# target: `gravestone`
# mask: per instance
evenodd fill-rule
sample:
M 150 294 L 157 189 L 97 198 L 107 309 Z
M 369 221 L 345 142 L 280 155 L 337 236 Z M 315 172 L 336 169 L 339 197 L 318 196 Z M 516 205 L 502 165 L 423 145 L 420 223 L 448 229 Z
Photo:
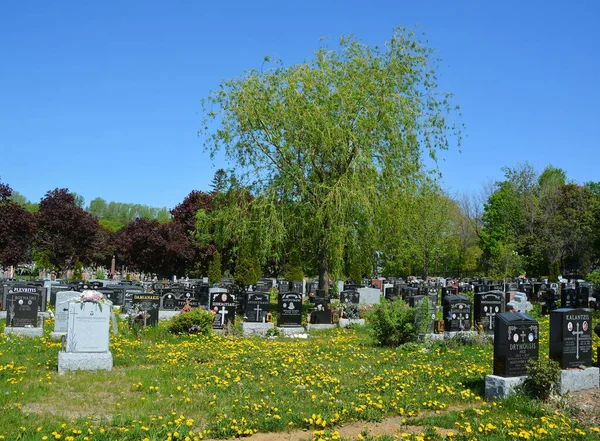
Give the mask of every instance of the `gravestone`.
M 504 293 L 500 291 L 493 291 L 485 293 L 478 293 L 474 294 L 474 319 L 486 333 L 494 333 L 495 317 L 497 314 L 505 312 L 504 309 L 505 304 L 504 297 Z
M 528 364 L 530 360 L 537 360 L 539 351 L 539 326 L 536 320 L 524 313 L 516 312 L 501 313 L 496 315 L 496 321 L 494 333 L 494 375 L 504 377 L 512 377 L 525 376 Z
M 595 334 L 600 338 L 600 322 L 599 322 L 594 329 Z M 600 345 L 597 349 L 597 362 L 600 367 Z
M 573 288 L 567 288 L 565 287 L 562 292 L 561 297 L 561 308 L 565 308 L 572 309 L 577 307 L 577 291 Z
M 137 307 L 139 311 L 145 311 L 147 316 L 146 318 L 145 325 L 149 326 L 153 326 L 157 324 L 159 317 L 160 294 L 154 293 L 134 293 L 132 300 L 132 305 L 134 309 Z
M 111 306 L 107 304 L 103 305 L 93 302 L 71 302 L 69 305 L 69 311 L 67 335 L 66 348 L 66 352 L 75 353 L 109 352 L 109 327 Z
M 101 304 L 94 302 L 70 302 L 69 307 L 69 312 L 66 343 L 65 348 L 58 353 L 58 373 L 61 374 L 67 371 L 84 370 L 111 370 L 113 365 L 112 355 L 109 349 L 109 325 L 112 308 L 111 304 Z
M 519 312 L 526 313 L 533 309 L 532 303 L 528 301 L 526 293 L 519 293 L 519 292 L 514 295 L 514 300 L 507 303 L 507 310 L 511 310 L 515 312 Z
M 175 311 L 177 308 L 177 300 L 174 294 L 170 292 L 166 292 L 161 298 L 159 306 L 160 310 L 171 311 Z
M 570 309 L 562 308 L 554 310 L 550 314 L 550 358 L 558 362 L 562 369 L 577 368 L 582 366 L 589 367 L 592 365 L 592 315 L 591 310 L 583 309 Z
M 313 308 L 310 313 L 310 324 L 331 324 L 332 317 L 332 313 L 330 308 L 329 299 L 325 297 L 314 297 Z
M 290 292 L 286 293 L 283 293 L 278 296 L 278 326 L 300 326 L 302 322 L 302 296 L 297 293 Z
M 78 300 L 80 296 L 80 293 L 76 291 L 61 291 L 56 293 L 55 297 L 56 305 L 55 317 L 54 332 L 57 336 L 61 334 L 65 334 L 67 332 L 69 312 L 69 300 Z
M 357 291 L 342 291 L 340 294 L 340 303 L 343 304 L 359 304 L 360 302 L 360 293 Z
M 459 295 L 446 295 L 443 301 L 444 330 L 449 332 L 468 331 L 471 329 L 472 311 L 472 306 L 471 302 L 467 297 Z
M 541 310 L 542 315 L 548 315 L 552 311 L 558 309 L 557 301 L 559 296 L 553 288 L 548 288 L 544 293 L 543 297 L 544 303 L 542 306 L 542 312 Z
M 17 328 L 36 328 L 38 325 L 38 304 L 40 297 L 37 293 L 21 292 L 10 292 L 7 296 L 6 304 L 7 308 L 6 327 Z
M 25 293 L 34 294 L 38 296 L 37 306 L 39 311 L 46 311 L 46 298 L 47 290 L 41 286 L 33 284 L 26 284 L 19 283 L 15 284 L 10 284 L 6 287 L 5 292 L 5 299 L 6 301 L 2 303 L 7 305 L 7 298 L 8 294 L 13 293 Z
M 65 293 L 69 289 L 68 285 L 51 285 L 49 289 L 50 291 L 49 296 L 49 300 L 51 307 L 55 307 L 57 304 L 56 299 L 58 291 L 59 292 L 65 291 Z
M 235 319 L 235 312 L 236 306 L 235 297 L 227 292 L 217 292 L 211 294 L 211 310 L 214 312 L 212 329 L 222 329 L 229 324 L 233 324 Z
M 246 303 L 246 309 L 245 313 L 247 322 L 254 322 L 261 323 L 266 322 L 266 317 L 270 310 L 270 298 L 269 294 L 260 292 L 250 292 L 246 294 L 247 298 Z
M 125 288 L 124 293 L 123 302 L 121 310 L 126 313 L 132 309 L 133 307 L 133 296 L 138 294 L 142 294 L 143 290 L 140 288 Z
M 124 311 L 123 305 L 124 301 L 126 288 L 122 286 L 114 286 L 111 288 L 112 292 L 106 292 L 107 299 L 113 303 L 113 306 L 117 306 L 121 307 L 121 310 Z

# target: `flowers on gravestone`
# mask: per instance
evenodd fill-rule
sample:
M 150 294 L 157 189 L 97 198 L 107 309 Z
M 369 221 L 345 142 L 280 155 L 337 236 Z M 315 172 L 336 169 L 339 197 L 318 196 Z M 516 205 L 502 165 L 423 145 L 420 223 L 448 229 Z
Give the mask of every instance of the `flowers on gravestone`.
M 135 305 L 134 307 L 127 312 L 127 321 L 128 325 L 131 330 L 138 330 L 146 325 L 146 322 L 149 317 L 148 311 L 140 310 L 139 305 Z

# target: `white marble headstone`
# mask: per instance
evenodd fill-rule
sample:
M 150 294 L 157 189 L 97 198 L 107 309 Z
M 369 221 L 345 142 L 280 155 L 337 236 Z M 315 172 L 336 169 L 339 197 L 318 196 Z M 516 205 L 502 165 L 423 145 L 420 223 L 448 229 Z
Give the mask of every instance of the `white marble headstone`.
M 85 302 L 83 303 L 70 303 L 69 307 L 68 328 L 67 333 L 66 352 L 105 352 L 109 350 L 109 328 L 111 305 L 101 305 L 91 302 Z
M 74 291 L 60 291 L 56 293 L 56 308 L 55 317 L 54 332 L 59 333 L 66 333 L 68 328 L 69 306 L 68 300 L 79 297 L 81 293 Z

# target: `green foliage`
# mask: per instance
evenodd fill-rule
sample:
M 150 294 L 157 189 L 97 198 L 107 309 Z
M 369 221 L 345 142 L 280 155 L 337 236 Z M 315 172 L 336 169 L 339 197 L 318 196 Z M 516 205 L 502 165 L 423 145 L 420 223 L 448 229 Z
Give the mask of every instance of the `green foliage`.
M 556 283 L 558 282 L 558 278 L 560 274 L 560 265 L 558 261 L 554 260 L 550 265 L 549 277 L 548 278 L 550 283 Z
M 222 278 L 221 261 L 221 255 L 218 250 L 215 250 L 209 265 L 208 271 L 208 275 L 209 283 L 213 284 L 221 282 Z
M 72 279 L 75 280 L 82 280 L 83 278 L 83 264 L 79 261 L 78 257 L 75 261 L 73 270 L 72 275 Z
M 559 364 L 553 360 L 542 356 L 536 360 L 531 360 L 527 368 L 527 379 L 525 383 L 525 389 L 530 395 L 543 401 L 547 401 L 551 394 L 555 389 L 560 379 L 561 369 Z
M 418 335 L 424 334 L 430 331 L 432 321 L 430 307 L 430 302 L 428 297 L 424 297 L 418 304 L 415 310 L 415 321 L 416 331 Z
M 409 307 L 402 299 L 394 299 L 391 301 L 384 301 L 380 304 L 376 306 L 372 312 L 368 314 L 368 323 L 373 329 L 375 338 L 380 345 L 387 346 L 397 346 L 417 339 L 418 333 L 418 329 L 415 323 L 416 310 Z
M 97 269 L 95 273 L 95 278 L 98 280 L 102 280 L 106 279 L 106 273 L 104 269 Z
M 588 280 L 596 285 L 600 285 L 600 270 L 596 270 L 590 273 L 586 276 L 586 280 Z
M 223 81 L 218 89 L 203 101 L 204 118 L 200 131 L 205 139 L 205 148 L 214 155 L 222 151 L 233 160 L 250 183 L 242 200 L 245 206 L 233 205 L 220 219 L 228 236 L 239 242 L 250 231 L 264 260 L 291 248 L 313 251 L 302 256 L 308 260 L 303 269 L 315 268 L 322 288 L 327 288 L 326 280 L 342 278 L 347 253 L 359 253 L 373 262 L 378 244 L 391 236 L 379 234 L 373 221 L 389 208 L 388 198 L 400 191 L 417 187 L 426 174 L 421 157 L 423 151 L 435 160 L 438 150 L 448 148 L 451 139 L 460 141 L 460 129 L 454 125 L 456 109 L 449 94 L 439 90 L 436 73 L 438 61 L 433 52 L 412 32 L 397 27 L 389 43 L 379 46 L 368 46 L 353 38 L 341 38 L 335 49 L 324 47 L 318 49 L 311 60 L 287 67 L 277 62 L 272 69 L 250 70 L 240 77 Z M 388 218 L 397 225 L 403 222 L 402 216 Z
M 206 311 L 198 308 L 190 312 L 177 315 L 168 321 L 167 326 L 168 331 L 173 334 L 181 334 L 185 333 L 194 334 L 208 334 L 212 332 L 212 326 L 213 316 Z
M 116 231 L 138 218 L 151 219 L 155 219 L 162 223 L 168 222 L 171 218 L 166 207 L 152 207 L 140 204 L 113 202 L 107 202 L 103 199 L 98 197 L 92 200 L 87 207 L 86 211 L 95 216 L 100 220 L 101 225 L 112 231 Z M 81 199 L 78 206 L 84 207 Z
M 241 248 L 239 252 L 235 263 L 234 280 L 237 285 L 243 287 L 254 284 L 261 278 L 261 266 L 258 257 L 252 253 L 252 249 L 249 243 L 245 243 Z

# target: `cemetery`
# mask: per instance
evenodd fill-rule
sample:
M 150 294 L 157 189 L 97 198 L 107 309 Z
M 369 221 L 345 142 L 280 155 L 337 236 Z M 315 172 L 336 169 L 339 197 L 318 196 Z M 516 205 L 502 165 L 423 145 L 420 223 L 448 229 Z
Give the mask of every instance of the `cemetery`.
M 443 43 L 489 70 L 481 79 L 471 65 L 444 77 L 441 71 L 461 63 L 441 59 L 422 32 L 398 26 L 382 45 L 352 35 L 321 39 L 316 49 L 289 66 L 275 51 L 242 68 L 240 76 L 221 77 L 263 42 L 302 41 L 319 14 L 302 15 L 318 4 L 285 10 L 302 28 L 281 20 L 279 30 L 256 19 L 257 11 L 269 18 L 276 8 L 253 3 L 215 14 L 217 5 L 187 3 L 188 14 L 169 4 L 169 14 L 123 4 L 123 13 L 28 11 L 3 22 L 9 43 L 3 136 L 9 134 L 2 172 L 19 185 L 19 192 L 0 179 L 0 441 L 197 441 L 247 438 L 254 441 L 519 441 L 600 440 L 600 182 L 594 182 L 597 149 L 578 122 L 596 121 L 596 107 L 570 103 L 581 96 L 594 105 L 583 74 L 598 70 L 576 62 L 595 63 L 568 25 L 595 32 L 593 5 L 575 20 L 565 12 L 559 27 L 539 14 L 553 8 L 521 7 L 496 19 L 507 32 L 491 41 L 467 31 L 487 28 L 491 22 L 464 23 L 454 16 L 475 16 L 472 6 L 444 21 Z M 353 12 L 358 24 L 383 27 L 388 15 L 411 13 L 413 8 L 391 5 L 373 21 L 371 5 L 335 7 L 321 1 L 322 17 L 339 25 Z M 197 127 L 182 129 L 182 96 L 195 100 L 197 73 L 184 70 L 193 65 L 202 71 L 201 97 L 194 111 Z M 464 112 L 450 89 L 457 79 L 473 88 L 464 111 L 479 113 L 486 125 Z M 498 68 L 511 65 L 496 41 L 506 39 L 510 54 L 522 50 L 517 78 Z M 26 196 L 39 186 L 49 185 L 37 203 Z M 464 145 L 465 155 L 456 163 L 450 155 Z M 466 123 L 474 125 L 475 143 L 466 136 Z M 553 100 L 550 106 L 541 99 L 532 83 Z M 480 189 L 459 193 L 485 176 Z M 190 145 L 186 131 L 197 134 L 198 145 Z M 91 188 L 104 196 L 86 202 Z M 525 141 L 545 150 L 523 151 Z M 537 169 L 549 157 L 565 169 L 549 164 Z M 552 56 L 538 56 L 544 47 L 552 48 Z M 581 143 L 585 158 L 572 155 Z M 267 29 L 264 40 L 250 33 Z M 215 57 L 213 45 L 229 58 Z M 547 43 L 555 32 L 563 39 Z M 536 28 L 541 21 L 553 28 Z
M 275 287 L 259 284 L 234 294 L 224 285 L 202 288 L 210 294 L 200 299 L 201 280 L 181 284 L 169 283 L 122 289 L 119 284 L 105 284 L 103 288 L 59 291 L 46 295 L 52 317 L 46 317 L 37 336 L 9 334 L 7 329 L 37 325 L 38 293 L 8 294 L 8 306 L 21 299 L 30 307 L 28 314 L 7 313 L 0 350 L 7 361 L 0 372 L 6 394 L 2 409 L 25 430 L 19 431 L 0 423 L 0 435 L 35 439 L 37 427 L 48 437 L 91 429 L 99 440 L 117 439 L 124 429 L 134 437 L 165 439 L 177 432 L 196 439 L 215 439 L 248 436 L 263 432 L 298 433 L 298 439 L 333 439 L 345 432 L 348 439 L 359 439 L 360 429 L 351 435 L 352 421 L 385 420 L 401 414 L 404 439 L 454 439 L 468 439 L 469 427 L 486 436 L 477 439 L 506 439 L 501 426 L 512 420 L 512 434 L 545 432 L 543 439 L 592 439 L 599 434 L 594 425 L 576 424 L 567 415 L 542 402 L 534 406 L 544 415 L 544 422 L 523 417 L 537 401 L 524 394 L 529 362 L 546 356 L 560 364 L 560 377 L 552 393 L 556 396 L 600 391 L 598 360 L 600 333 L 600 313 L 589 308 L 556 308 L 542 315 L 542 299 L 526 312 L 511 310 L 506 301 L 509 292 L 464 288 L 460 294 L 446 293 L 442 302 L 442 287 L 420 281 L 410 287 L 398 281 L 398 293 L 385 300 L 383 284 L 375 304 L 364 304 L 360 286 L 341 283 L 342 292 L 311 297 L 295 284 L 296 291 L 277 292 Z M 371 329 L 380 325 L 375 311 L 401 303 L 408 310 L 424 310 L 422 332 L 397 347 L 380 346 Z M 90 424 L 86 410 L 74 419 L 67 417 L 75 411 L 71 396 L 75 382 L 91 400 L 96 388 L 115 390 L 103 399 L 103 415 L 120 415 L 121 425 L 102 419 Z M 208 326 L 173 335 L 169 331 L 170 321 L 196 311 L 206 316 Z M 459 420 L 448 419 L 450 407 L 464 408 Z M 58 399 L 62 404 L 58 416 L 49 406 Z M 129 306 L 124 300 L 128 290 L 131 294 Z M 177 373 L 164 376 L 165 368 Z M 110 372 L 128 372 L 125 377 Z M 174 314 L 161 315 L 163 309 Z M 169 427 L 156 424 L 157 419 Z

